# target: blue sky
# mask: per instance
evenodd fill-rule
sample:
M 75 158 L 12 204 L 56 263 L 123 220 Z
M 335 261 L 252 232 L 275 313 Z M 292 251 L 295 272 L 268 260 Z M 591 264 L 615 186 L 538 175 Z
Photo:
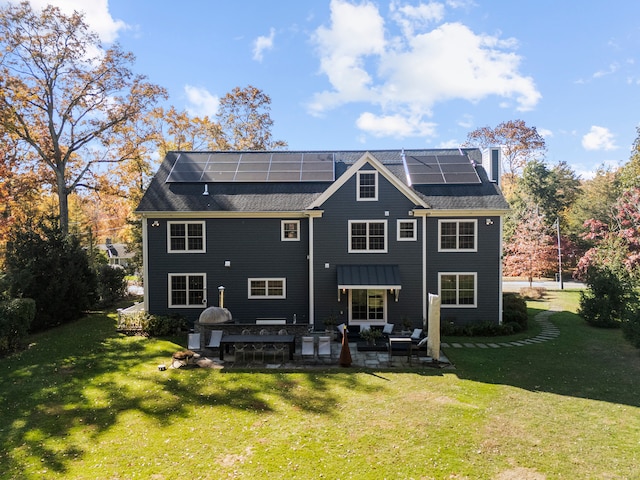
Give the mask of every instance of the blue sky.
M 168 89 L 170 104 L 198 115 L 215 114 L 219 98 L 237 86 L 254 85 L 272 97 L 273 138 L 287 140 L 290 150 L 414 148 L 459 146 L 471 130 L 518 118 L 533 126 L 546 138 L 550 166 L 564 160 L 585 179 L 600 165 L 620 165 L 628 160 L 639 122 L 640 62 L 640 2 L 615 0 L 609 2 L 460 0 L 421 2 L 417 0 L 108 0 L 30 0 L 35 7 L 51 2 L 67 12 L 73 8 L 86 11 L 86 19 L 106 43 L 116 41 L 136 55 L 135 70 Z

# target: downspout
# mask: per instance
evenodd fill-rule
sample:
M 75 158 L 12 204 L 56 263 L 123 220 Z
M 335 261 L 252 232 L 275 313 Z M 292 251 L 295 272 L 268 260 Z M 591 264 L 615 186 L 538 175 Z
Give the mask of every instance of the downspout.
M 427 221 L 427 215 L 421 217 L 422 223 L 422 278 L 423 286 L 422 290 L 423 298 L 423 321 L 427 319 L 428 303 L 427 280 L 427 231 L 426 227 Z
M 314 307 L 314 217 L 310 215 L 308 216 L 309 222 L 309 251 L 308 260 L 309 282 L 309 326 L 312 331 L 315 322 L 314 317 L 315 308 Z
M 499 247 L 498 252 L 499 274 L 499 290 L 499 313 L 499 324 L 502 325 L 503 323 L 503 258 L 503 218 L 501 215 L 499 218 Z
M 142 250 L 143 272 L 143 303 L 145 312 L 149 312 L 149 292 L 148 288 L 149 286 L 148 253 L 148 228 L 147 226 L 148 220 L 146 216 L 143 216 L 141 221 L 142 225 Z

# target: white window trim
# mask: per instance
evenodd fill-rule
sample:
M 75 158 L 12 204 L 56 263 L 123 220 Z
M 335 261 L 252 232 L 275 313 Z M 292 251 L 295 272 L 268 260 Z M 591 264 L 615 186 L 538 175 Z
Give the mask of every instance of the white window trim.
M 470 252 L 470 253 L 478 251 L 478 224 L 477 219 L 438 219 L 438 251 L 441 252 Z M 459 223 L 474 223 L 474 248 L 458 248 L 459 242 Z M 442 232 L 441 229 L 443 223 L 457 223 L 456 238 L 456 248 L 450 249 L 443 249 L 441 245 Z
M 383 325 L 387 323 L 387 312 L 388 304 L 387 291 L 383 289 L 377 288 L 363 288 L 360 290 L 379 290 L 383 291 L 383 320 L 369 320 L 353 319 L 352 304 L 352 295 L 353 289 L 349 289 L 348 297 L 349 321 L 349 325 L 357 325 L 366 324 L 374 326 L 379 326 Z
M 378 201 L 378 191 L 379 179 L 377 170 L 365 170 L 363 171 L 358 171 L 357 174 L 356 197 L 357 201 Z M 360 177 L 365 174 L 368 175 L 374 175 L 375 181 L 375 192 L 374 197 L 364 197 L 364 198 L 360 196 L 360 190 L 361 182 Z
M 207 305 L 207 278 L 206 273 L 168 273 L 168 308 L 199 308 L 201 309 Z M 187 300 L 189 296 L 188 285 L 188 277 L 197 276 L 201 276 L 203 279 L 203 302 L 200 304 L 195 304 L 191 305 L 187 304 L 172 304 L 172 283 L 171 281 L 173 277 L 177 277 L 180 276 L 187 276 Z
M 167 221 L 167 253 L 206 253 L 206 225 L 205 221 Z M 176 224 L 188 225 L 191 224 L 202 224 L 202 240 L 203 248 L 196 250 L 188 250 L 188 236 L 186 239 L 185 250 L 175 250 L 171 249 L 171 226 Z
M 397 241 L 417 241 L 417 219 L 397 219 L 397 226 L 396 230 L 397 236 Z M 401 223 L 409 223 L 413 224 L 413 237 L 401 237 L 400 232 L 400 227 Z
M 281 223 L 281 241 L 300 241 L 300 221 L 298 220 L 282 220 Z M 287 224 L 296 224 L 296 237 L 294 238 L 290 238 L 286 237 L 285 226 Z
M 478 288 L 477 277 L 477 272 L 438 272 L 438 293 L 440 297 L 442 297 L 441 286 L 443 276 L 456 276 L 456 291 L 457 301 L 459 301 L 459 276 L 465 275 L 469 275 L 474 277 L 474 304 L 466 304 L 462 305 L 457 303 L 455 304 L 447 304 L 441 303 L 441 308 L 454 308 L 458 309 L 463 308 L 477 308 L 478 295 L 477 292 Z
M 348 220 L 348 253 L 388 253 L 388 224 L 387 220 Z M 384 226 L 384 248 L 381 250 L 372 250 L 368 248 L 369 242 L 369 223 L 382 223 Z M 352 249 L 352 223 L 367 223 L 367 249 Z
M 248 299 L 286 299 L 286 278 L 268 277 L 256 277 L 252 278 L 248 278 Z M 278 281 L 282 282 L 283 295 L 268 295 L 268 283 L 271 281 Z M 251 290 L 251 285 L 253 281 L 262 281 L 266 282 L 265 295 L 252 295 Z

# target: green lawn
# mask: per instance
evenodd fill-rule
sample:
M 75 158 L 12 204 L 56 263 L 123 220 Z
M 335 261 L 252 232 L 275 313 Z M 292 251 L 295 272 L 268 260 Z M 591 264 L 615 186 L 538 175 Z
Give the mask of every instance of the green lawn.
M 456 369 L 366 371 L 340 368 L 324 371 L 291 372 L 275 371 L 247 372 L 200 369 L 158 371 L 157 364 L 168 362 L 171 353 L 182 347 L 170 341 L 118 336 L 114 333 L 115 317 L 95 313 L 80 322 L 33 337 L 31 348 L 19 355 L 0 360 L 0 478 L 23 479 L 163 479 L 278 478 L 467 479 L 640 478 L 640 353 L 624 342 L 619 331 L 593 329 L 574 314 L 578 294 L 570 292 L 550 292 L 552 303 L 566 309 L 550 319 L 562 331 L 558 339 L 531 346 L 494 349 L 446 349 Z M 549 301 L 529 303 L 534 312 L 548 308 Z

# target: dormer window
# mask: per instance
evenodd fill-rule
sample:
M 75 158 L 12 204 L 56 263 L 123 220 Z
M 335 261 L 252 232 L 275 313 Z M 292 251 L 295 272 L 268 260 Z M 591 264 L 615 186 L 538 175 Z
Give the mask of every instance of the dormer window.
M 378 201 L 378 184 L 377 180 L 378 176 L 378 171 L 360 171 L 357 175 L 357 201 Z

